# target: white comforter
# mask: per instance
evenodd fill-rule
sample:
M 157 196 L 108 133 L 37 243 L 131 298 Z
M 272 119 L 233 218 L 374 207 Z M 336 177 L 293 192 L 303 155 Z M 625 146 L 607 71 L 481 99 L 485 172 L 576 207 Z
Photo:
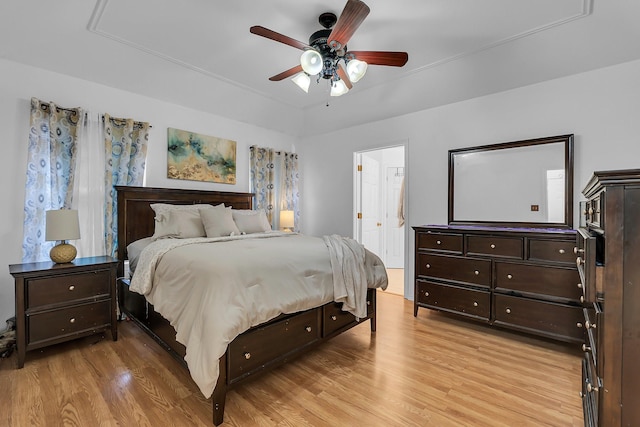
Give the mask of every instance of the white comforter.
M 225 352 L 228 345 L 236 336 L 252 327 L 274 318 L 283 313 L 292 313 L 313 308 L 334 300 L 343 302 L 343 309 L 350 311 L 357 317 L 366 317 L 366 288 L 387 287 L 386 271 L 380 259 L 352 240 L 337 236 L 313 237 L 292 233 L 273 232 L 240 236 L 217 238 L 165 239 L 154 242 L 142 251 L 130 289 L 144 295 L 157 311 L 170 321 L 177 333 L 176 339 L 186 347 L 186 361 L 193 379 L 206 397 L 211 396 L 219 374 L 218 360 Z

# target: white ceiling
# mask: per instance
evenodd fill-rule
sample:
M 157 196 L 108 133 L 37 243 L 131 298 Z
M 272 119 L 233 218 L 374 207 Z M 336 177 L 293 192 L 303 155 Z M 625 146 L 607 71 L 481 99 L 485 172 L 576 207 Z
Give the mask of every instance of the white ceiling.
M 306 43 L 310 34 L 319 29 L 318 16 L 325 11 L 340 15 L 346 0 L 303 1 L 295 0 L 101 0 L 93 1 L 3 0 L 0 6 L 0 54 L 2 58 L 39 67 L 295 135 L 314 134 L 407 113 L 640 58 L 640 26 L 635 22 L 640 15 L 640 0 L 367 0 L 371 12 L 347 45 L 352 50 L 387 50 L 408 52 L 409 61 L 403 68 L 370 66 L 366 75 L 347 95 L 329 99 L 324 79 L 306 94 L 288 80 L 272 83 L 268 78 L 297 64 L 301 50 L 249 33 L 249 26 L 260 25 Z

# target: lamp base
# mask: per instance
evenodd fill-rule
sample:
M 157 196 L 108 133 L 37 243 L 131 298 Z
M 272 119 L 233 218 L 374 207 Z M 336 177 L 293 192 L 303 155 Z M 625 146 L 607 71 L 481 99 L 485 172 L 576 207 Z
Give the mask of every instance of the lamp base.
M 68 263 L 74 260 L 77 254 L 77 250 L 73 245 L 66 243 L 60 243 L 52 248 L 49 255 L 52 261 L 56 263 Z

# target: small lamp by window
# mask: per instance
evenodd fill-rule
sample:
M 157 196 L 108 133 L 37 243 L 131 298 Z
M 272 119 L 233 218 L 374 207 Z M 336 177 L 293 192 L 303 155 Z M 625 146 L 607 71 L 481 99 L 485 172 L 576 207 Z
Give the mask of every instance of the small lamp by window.
M 280 211 L 280 227 L 286 231 L 293 231 L 294 227 L 294 211 L 292 210 L 284 210 Z
M 62 209 L 60 210 L 54 210 L 46 211 L 46 224 L 45 241 L 60 241 L 60 243 L 53 247 L 50 252 L 51 260 L 56 263 L 68 263 L 74 260 L 77 254 L 76 248 L 65 241 L 70 240 L 75 240 L 80 238 L 79 222 L 77 210 Z

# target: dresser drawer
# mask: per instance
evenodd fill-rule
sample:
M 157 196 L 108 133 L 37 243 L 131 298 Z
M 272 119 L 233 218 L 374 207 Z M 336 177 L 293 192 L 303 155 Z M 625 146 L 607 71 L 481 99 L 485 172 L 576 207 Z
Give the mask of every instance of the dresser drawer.
M 602 354 L 600 350 L 600 335 L 603 329 L 602 326 L 602 308 L 599 303 L 595 303 L 590 306 L 583 309 L 585 334 L 584 345 L 583 351 L 590 356 L 590 362 L 594 369 L 595 375 L 599 378 L 603 377 L 602 366 L 598 362 L 598 358 L 599 354 Z
M 497 261 L 495 264 L 495 288 L 499 290 L 514 291 L 524 293 L 542 295 L 546 297 L 556 297 L 571 300 L 578 301 L 582 293 L 578 272 L 575 267 L 557 267 L 503 262 Z
M 320 339 L 320 332 L 319 315 L 321 308 L 314 310 L 307 311 L 268 325 L 251 330 L 236 337 L 229 346 L 228 372 L 231 383 L 270 362 L 280 360 L 289 352 L 310 344 Z
M 584 329 L 577 326 L 583 319 L 582 307 L 573 306 L 499 294 L 494 294 L 494 324 L 508 326 L 520 330 L 547 336 L 551 338 L 566 340 L 581 343 L 584 339 Z
M 38 346 L 46 344 L 47 341 L 55 341 L 61 338 L 94 330 L 103 329 L 111 326 L 111 300 L 97 302 L 78 305 L 62 309 L 43 311 L 33 314 L 27 316 L 27 346 Z
M 436 250 L 451 253 L 462 254 L 463 248 L 463 238 L 461 234 L 443 233 L 434 233 L 430 232 L 426 233 L 422 232 L 417 234 L 417 248 L 420 249 Z
M 481 286 L 488 287 L 491 285 L 491 260 L 479 259 L 451 256 L 442 255 L 419 253 L 417 257 L 417 272 L 418 276 L 430 277 Z
M 34 279 L 28 279 L 25 284 L 26 292 L 26 305 L 27 309 L 72 302 L 88 298 L 110 294 L 111 278 L 109 270 L 97 270 L 97 271 L 60 275 L 55 275 Z
M 591 234 L 586 228 L 580 228 L 578 231 L 576 245 L 574 252 L 575 262 L 576 262 L 582 286 L 584 301 L 595 302 L 598 291 L 597 286 L 596 272 L 597 266 L 596 262 L 597 246 L 597 238 Z
M 538 261 L 548 261 L 572 264 L 575 264 L 575 257 L 574 253 L 575 241 L 550 240 L 540 239 L 528 239 L 529 252 L 528 259 Z
M 453 312 L 471 317 L 483 319 L 488 321 L 490 314 L 490 295 L 489 291 L 478 290 L 442 284 L 419 280 L 417 283 L 417 292 L 416 296 L 418 303 L 427 307 L 449 312 Z
M 498 257 L 505 257 L 523 259 L 523 239 L 518 237 L 506 237 L 484 236 L 467 236 L 467 255 L 476 255 Z
M 586 354 L 582 361 L 582 389 L 580 394 L 582 397 L 584 423 L 585 427 L 598 427 L 599 425 L 598 409 L 599 395 L 599 388 L 597 383 L 598 379 L 593 376 L 593 371 L 590 362 L 590 358 Z

